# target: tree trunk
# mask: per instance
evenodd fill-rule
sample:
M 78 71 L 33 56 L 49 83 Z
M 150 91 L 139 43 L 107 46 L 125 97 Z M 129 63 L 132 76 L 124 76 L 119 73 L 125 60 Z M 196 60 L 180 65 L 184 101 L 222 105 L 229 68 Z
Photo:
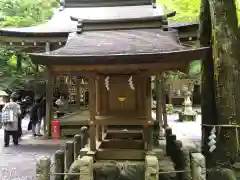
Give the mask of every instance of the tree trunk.
M 210 68 L 208 73 L 206 69 L 212 67 L 209 63 L 210 59 L 203 61 L 203 102 L 203 123 L 210 124 L 226 125 L 236 123 L 240 116 L 238 108 L 238 103 L 236 100 L 240 95 L 240 91 L 236 91 L 239 80 L 239 67 L 238 57 L 240 57 L 237 48 L 239 47 L 238 36 L 238 26 L 235 2 L 234 0 L 209 0 L 209 5 L 206 0 L 202 0 L 203 3 L 201 17 L 201 33 L 202 37 L 207 36 L 204 38 L 200 39 L 201 44 L 204 45 L 209 44 L 208 39 L 211 39 L 211 42 L 213 54 L 214 74 L 214 82 L 207 86 L 205 80 L 209 81 L 204 78 L 204 73 L 210 74 Z M 231 168 L 232 163 L 235 161 L 238 150 L 238 136 L 236 133 L 236 128 L 217 127 L 217 149 L 212 153 L 206 152 L 207 166 L 215 166 Z M 211 106 L 206 108 L 206 97 L 211 97 L 208 101 L 213 99 L 213 94 L 211 96 L 204 94 L 210 92 L 207 87 L 208 86 L 214 87 L 215 84 L 215 93 L 216 116 L 210 115 L 210 107 L 211 109 L 213 113 L 215 109 L 213 104 L 211 101 Z M 213 27 L 210 32 L 210 21 Z M 208 37 L 211 31 L 212 38 Z M 216 122 L 212 119 L 209 118 L 214 118 L 218 121 Z M 204 131 L 206 139 L 208 135 Z M 211 20 L 208 18 L 210 13 Z M 211 67 L 207 67 L 207 63 Z M 214 93 L 213 88 L 211 92 Z
M 216 108 L 215 101 L 215 95 L 214 76 L 214 72 L 212 52 L 211 50 L 203 60 L 202 58 L 202 63 L 201 92 L 201 100 L 202 120 L 202 124 L 217 124 Z M 199 36 L 201 46 L 211 46 L 211 38 L 212 34 L 211 27 L 211 20 L 208 0 L 202 0 L 201 4 L 200 17 L 200 26 L 199 30 L 200 38 Z M 207 167 L 211 166 L 211 155 L 209 152 L 208 142 L 209 142 L 208 138 L 210 134 L 211 129 L 207 127 L 202 126 L 202 151 L 206 158 L 206 165 Z
M 19 73 L 22 69 L 22 57 L 20 53 L 17 53 L 16 58 L 17 58 L 17 62 L 16 67 L 18 72 L 19 70 Z

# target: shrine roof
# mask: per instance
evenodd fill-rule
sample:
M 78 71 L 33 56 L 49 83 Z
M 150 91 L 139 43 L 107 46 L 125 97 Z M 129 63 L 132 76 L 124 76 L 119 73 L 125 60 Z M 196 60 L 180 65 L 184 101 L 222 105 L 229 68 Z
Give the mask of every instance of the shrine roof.
M 4 36 L 13 37 L 67 37 L 69 33 L 76 31 L 77 26 L 77 22 L 71 20 L 71 17 L 80 18 L 84 21 L 85 20 L 91 21 L 112 20 L 117 20 L 121 19 L 123 20 L 140 18 L 159 17 L 164 15 L 163 10 L 161 6 L 157 6 L 156 8 L 153 8 L 152 5 L 139 5 L 137 6 L 127 6 L 105 7 L 93 7 L 71 8 L 65 8 L 61 11 L 58 10 L 51 19 L 47 22 L 43 24 L 36 26 L 32 27 L 12 28 L 4 28 L 0 29 L 0 41 Z
M 168 25 L 169 27 L 177 29 L 185 27 L 194 26 L 198 27 L 199 23 L 200 22 L 194 22 L 196 21 L 192 22 L 169 22 Z
M 160 29 L 135 29 L 119 30 L 89 31 L 83 32 L 80 34 L 75 33 L 70 36 L 68 41 L 65 46 L 57 50 L 46 53 L 35 53 L 30 55 L 34 63 L 48 65 L 57 65 L 61 64 L 68 65 L 95 65 L 106 64 L 151 63 L 168 60 L 169 61 L 173 60 L 178 61 L 184 59 L 188 61 L 193 60 L 200 59 L 204 54 L 208 48 L 199 48 L 184 46 L 179 43 L 176 31 L 164 31 Z
M 154 4 L 154 1 L 148 0 L 61 0 L 62 5 L 65 7 L 101 7 L 106 6 L 124 6 L 141 5 L 149 5 L 153 2 Z

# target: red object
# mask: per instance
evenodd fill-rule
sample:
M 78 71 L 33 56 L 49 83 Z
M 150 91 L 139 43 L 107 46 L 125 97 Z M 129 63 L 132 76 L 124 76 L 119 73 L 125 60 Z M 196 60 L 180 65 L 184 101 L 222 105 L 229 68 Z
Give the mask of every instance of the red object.
M 52 139 L 60 139 L 60 121 L 58 120 L 53 120 L 52 123 Z

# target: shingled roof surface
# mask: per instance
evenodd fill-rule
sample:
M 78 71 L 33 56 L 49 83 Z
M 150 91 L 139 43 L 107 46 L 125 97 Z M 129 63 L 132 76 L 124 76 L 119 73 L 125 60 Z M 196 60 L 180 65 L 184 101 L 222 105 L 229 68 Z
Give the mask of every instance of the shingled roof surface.
M 173 33 L 165 32 L 159 29 L 137 29 L 133 30 L 124 30 L 104 31 L 84 32 L 81 34 L 74 34 L 64 47 L 54 51 L 50 52 L 51 55 L 76 56 L 83 55 L 83 56 L 92 55 L 102 55 L 100 56 L 115 54 L 132 54 L 153 53 L 166 52 L 180 50 L 185 49 L 185 47 L 179 44 L 177 41 L 176 35 Z
M 145 5 L 147 4 L 149 5 L 153 2 L 150 0 L 120 0 L 122 1 L 116 0 L 65 0 L 65 7 L 96 7 L 113 6 L 122 6 L 141 5 Z

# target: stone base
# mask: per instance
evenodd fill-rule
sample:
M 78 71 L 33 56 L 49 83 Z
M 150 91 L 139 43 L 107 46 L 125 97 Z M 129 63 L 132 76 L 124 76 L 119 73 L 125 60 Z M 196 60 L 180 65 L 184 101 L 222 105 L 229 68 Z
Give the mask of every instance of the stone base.
M 94 174 L 93 161 L 93 157 L 89 156 L 83 156 L 82 158 L 78 157 L 72 164 L 70 167 L 68 172 L 71 173 L 80 173 L 80 177 L 79 175 L 67 175 L 66 174 L 65 179 L 70 180 L 77 180 L 81 179 L 88 180 L 94 180 Z
M 159 180 L 157 179 L 166 180 L 173 180 L 177 177 L 175 173 L 163 174 L 159 174 L 159 172 L 174 171 L 174 165 L 169 157 L 164 156 L 164 151 L 161 149 L 153 149 L 150 154 L 147 154 L 145 161 L 127 161 L 105 160 L 100 160 L 93 163 L 91 156 L 86 155 L 81 158 L 79 156 L 78 159 L 74 161 L 69 170 L 69 172 L 74 173 L 79 173 L 81 168 L 82 176 L 89 180 L 135 180 Z M 79 175 L 67 175 L 68 180 L 79 180 Z
M 179 114 L 179 120 L 180 122 L 184 122 L 195 121 L 196 119 L 196 115 L 187 115 L 180 113 Z
M 159 178 L 159 164 L 157 156 L 153 154 L 147 154 L 145 158 L 145 180 L 158 180 Z
M 119 179 L 124 180 L 144 180 L 144 172 L 145 170 L 143 161 L 113 161 L 108 160 L 110 161 L 97 161 L 94 165 L 95 180 L 115 180 Z
M 80 150 L 80 155 L 79 153 L 80 157 L 81 157 L 85 156 L 90 150 L 90 148 L 89 147 L 85 147 Z

